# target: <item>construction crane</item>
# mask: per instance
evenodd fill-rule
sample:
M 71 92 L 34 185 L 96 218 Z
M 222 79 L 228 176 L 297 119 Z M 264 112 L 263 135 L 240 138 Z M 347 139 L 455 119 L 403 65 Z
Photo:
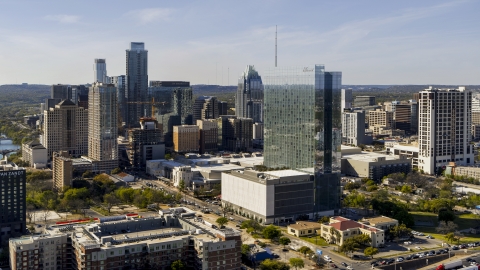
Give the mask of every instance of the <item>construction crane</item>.
M 163 106 L 168 103 L 166 101 L 162 102 L 155 102 L 155 100 L 156 99 L 152 98 L 151 101 L 143 102 L 125 102 L 128 104 L 150 104 L 151 106 L 151 118 L 156 118 L 154 117 L 155 113 L 155 105 L 161 105 Z

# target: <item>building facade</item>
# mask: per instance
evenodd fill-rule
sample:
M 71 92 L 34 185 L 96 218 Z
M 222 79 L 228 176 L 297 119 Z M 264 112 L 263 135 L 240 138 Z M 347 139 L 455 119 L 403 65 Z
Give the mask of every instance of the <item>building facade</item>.
M 252 142 L 253 136 L 253 119 L 249 118 L 245 118 L 233 116 L 223 116 L 218 119 L 219 127 L 219 142 L 221 142 L 221 149 L 225 151 L 239 152 L 244 151 L 249 151 L 253 146 Z
M 240 77 L 238 81 L 238 85 L 235 102 L 236 102 L 235 106 L 236 116 L 238 117 L 249 118 L 253 119 L 254 123 L 258 122 L 261 123 L 263 122 L 263 101 L 264 97 L 262 79 L 258 72 L 256 70 L 254 66 L 248 65 L 245 70 Z
M 119 117 L 121 117 L 119 120 L 120 123 L 123 123 L 127 117 L 127 105 L 126 101 L 127 99 L 125 95 L 126 95 L 126 76 L 124 75 L 120 75 L 118 76 L 113 76 L 109 77 L 109 80 L 111 84 L 115 85 L 115 86 L 117 90 L 117 100 L 119 113 Z
M 193 123 L 196 123 L 198 119 L 199 120 L 208 119 L 215 119 L 219 117 L 218 106 L 218 102 L 216 97 L 212 96 L 199 96 L 195 101 L 193 108 Z
M 265 101 L 264 150 L 265 160 L 264 165 L 272 168 L 284 166 L 293 169 L 304 170 L 314 174 L 315 181 L 314 187 L 315 197 L 312 211 L 323 214 L 333 214 L 334 210 L 340 209 L 340 178 L 342 130 L 341 99 L 341 72 L 327 72 L 322 64 L 308 67 L 275 68 L 268 71 L 264 77 Z
M 348 89 L 341 89 L 341 112 L 342 112 L 346 109 L 351 109 L 353 106 L 353 96 L 352 89 L 350 88 Z
M 200 135 L 199 131 L 199 127 L 195 125 L 183 125 L 179 126 L 173 126 L 173 139 L 174 151 L 178 153 L 197 152 L 199 151 L 199 137 Z
M 68 151 L 71 156 L 78 157 L 88 153 L 88 115 L 89 111 L 81 107 L 79 107 L 71 101 L 67 99 L 60 102 L 55 107 L 44 111 L 43 140 L 42 144 L 47 150 L 49 160 L 52 156 L 53 152 L 64 151 Z
M 58 85 L 52 85 L 51 90 L 51 99 L 60 99 L 58 100 L 72 99 L 72 89 L 70 85 L 56 84 Z
M 53 189 L 58 192 L 62 192 L 65 187 L 72 187 L 73 171 L 73 163 L 68 154 L 68 152 L 64 151 L 63 151 L 53 153 L 52 170 L 53 185 Z
M 6 154 L 4 159 L 0 161 L 0 193 L 2 198 L 2 202 L 0 205 L 0 243 L 2 246 L 7 242 L 9 238 L 17 237 L 26 233 L 26 172 L 24 168 L 20 167 L 13 163 L 6 161 Z
M 357 222 L 346 218 L 337 216 L 337 217 L 330 217 L 330 223 L 326 224 L 321 224 L 320 236 L 328 242 L 336 244 L 339 246 L 343 245 L 344 241 L 349 238 L 363 234 L 368 235 L 371 239 L 370 245 L 373 247 L 380 247 L 384 246 L 385 242 L 385 231 L 376 227 Z
M 374 126 L 390 128 L 395 128 L 394 113 L 390 111 L 378 110 L 378 109 L 374 111 L 369 111 L 369 121 L 368 123 L 371 130 Z
M 149 94 L 154 98 L 155 102 L 154 104 L 155 108 L 154 116 L 162 126 L 166 146 L 173 146 L 173 126 L 180 125 L 189 125 L 193 124 L 193 93 L 189 82 L 183 81 L 150 81 Z
M 376 105 L 374 96 L 356 96 L 354 99 L 354 104 L 353 104 L 355 108 L 363 108 L 368 106 L 372 106 Z
M 199 128 L 200 135 L 199 138 L 199 145 L 201 154 L 212 152 L 218 152 L 218 127 L 216 119 L 208 119 L 206 120 L 196 120 L 196 124 Z
M 105 59 L 95 59 L 94 62 L 94 78 L 93 82 L 110 83 L 110 81 L 107 75 L 106 63 Z
M 474 161 L 473 145 L 470 144 L 471 140 L 471 109 L 472 93 L 464 87 L 460 87 L 457 89 L 436 89 L 431 87 L 420 92 L 419 109 L 419 170 L 429 174 L 438 174 L 450 162 L 454 162 L 460 166 L 473 165 Z
M 42 144 L 37 141 L 31 141 L 24 144 L 22 144 L 22 160 L 28 163 L 30 167 L 39 168 L 45 168 L 48 162 L 48 154 L 47 150 Z
M 129 149 L 128 152 L 131 165 L 136 168 L 144 168 L 147 160 L 160 159 L 164 159 L 165 149 L 163 141 L 162 130 L 158 128 L 158 122 L 153 118 L 145 117 L 140 119 L 140 128 L 136 128 L 128 130 Z
M 127 113 L 126 111 L 127 116 L 124 120 L 127 127 L 138 127 L 139 120 L 141 117 L 150 115 L 150 107 L 146 103 L 148 100 L 148 53 L 143 42 L 131 42 L 130 49 L 126 50 L 126 91 Z M 148 113 L 145 115 L 145 109 Z
M 342 143 L 349 145 L 357 146 L 361 144 L 368 144 L 365 138 L 365 111 L 350 111 L 344 110 L 342 114 Z
M 89 92 L 89 99 L 88 122 L 89 127 L 88 138 L 88 157 L 97 162 L 95 163 L 102 168 L 97 169 L 102 172 L 109 172 L 118 166 L 117 120 L 118 122 L 117 111 L 118 113 L 117 92 L 116 87 L 112 84 L 94 83 Z

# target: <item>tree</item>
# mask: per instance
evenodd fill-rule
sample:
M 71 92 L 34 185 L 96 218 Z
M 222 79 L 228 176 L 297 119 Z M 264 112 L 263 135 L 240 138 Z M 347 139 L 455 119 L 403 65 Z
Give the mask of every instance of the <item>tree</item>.
M 176 260 L 178 261 L 174 261 L 171 265 L 171 269 L 174 270 L 185 270 L 186 268 L 182 261 L 180 260 Z
M 452 232 L 454 232 L 458 227 L 458 225 L 457 225 L 451 221 L 441 221 L 440 220 L 439 225 L 436 229 L 437 232 L 442 234 L 446 234 Z
M 86 171 L 82 174 L 83 179 L 84 178 L 90 178 L 94 175 L 93 174 L 90 170 L 88 170 Z
M 366 234 L 361 234 L 354 237 L 353 238 L 358 244 L 363 245 L 365 246 L 370 244 L 371 242 L 372 241 L 370 236 Z
M 263 229 L 263 236 L 267 239 L 273 239 L 279 237 L 281 235 L 281 231 L 278 229 L 273 225 L 269 225 Z
M 172 158 L 171 154 L 167 153 L 168 154 L 165 154 L 164 158 L 167 160 L 173 159 Z
M 398 239 L 398 238 L 402 238 L 409 237 L 411 234 L 411 229 L 410 229 L 404 224 L 400 224 L 390 228 L 388 231 L 389 234 Z
M 44 222 L 45 224 L 48 218 L 51 214 L 51 209 L 50 211 L 47 207 L 47 209 L 43 209 L 41 213 L 41 217 Z
M 285 250 L 285 246 L 291 243 L 291 242 L 290 238 L 286 237 L 280 237 L 279 239 L 279 243 L 284 246 L 283 247 Z
M 371 256 L 372 260 L 373 258 L 373 256 L 379 252 L 377 248 L 369 247 L 368 247 L 364 249 L 364 255 L 367 256 Z
M 182 179 L 181 179 L 178 185 L 178 188 L 180 192 L 183 192 L 185 188 L 185 181 Z
M 250 246 L 247 244 L 242 244 L 241 247 L 241 251 L 242 255 L 248 256 L 250 252 Z
M 296 269 L 300 268 L 304 268 L 304 263 L 303 259 L 299 258 L 290 258 L 289 261 L 290 265 Z
M 118 167 L 114 169 L 111 171 L 111 174 L 118 174 L 122 172 L 122 170 Z
M 455 234 L 453 232 L 449 232 L 451 233 L 447 233 L 445 236 L 445 239 L 449 242 L 451 243 L 456 240 Z
M 110 214 L 110 212 L 112 207 L 120 203 L 119 199 L 113 194 L 111 193 L 109 194 L 104 195 L 104 202 L 107 209 Z
M 301 246 L 303 247 L 300 247 L 298 251 L 303 254 L 304 254 L 305 257 L 307 257 L 305 256 L 313 251 L 308 247 L 306 246 Z
M 224 225 L 228 223 L 228 219 L 224 217 L 221 217 L 217 218 L 216 222 L 219 226 L 220 228 L 224 226 Z
M 35 209 L 35 205 L 30 203 L 29 202 L 27 198 L 26 211 L 26 217 L 29 221 L 29 223 L 31 223 L 35 221 L 35 216 L 36 212 Z
M 289 270 L 290 268 L 286 263 L 274 260 L 266 259 L 260 265 L 260 270 Z
M 342 246 L 340 246 L 339 251 L 344 253 L 347 255 L 352 252 L 356 251 L 359 247 L 359 244 L 353 238 L 349 238 L 345 240 L 344 239 Z
M 439 210 L 438 215 L 438 219 L 439 221 L 443 221 L 448 222 L 448 221 L 452 222 L 454 221 L 456 217 L 453 211 L 450 210 L 445 208 L 443 208 Z
M 331 219 L 327 216 L 323 216 L 317 221 L 320 223 L 328 223 L 330 220 Z
M 401 189 L 401 192 L 405 194 L 409 194 L 413 191 L 412 190 L 411 186 L 407 185 L 403 185 Z

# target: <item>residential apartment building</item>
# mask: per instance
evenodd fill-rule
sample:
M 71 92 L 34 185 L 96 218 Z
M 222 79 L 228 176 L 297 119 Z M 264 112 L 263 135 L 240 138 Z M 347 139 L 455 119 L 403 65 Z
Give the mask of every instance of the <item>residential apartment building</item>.
M 73 171 L 73 163 L 70 157 L 66 151 L 61 151 L 59 152 L 54 152 L 53 157 L 52 167 L 53 189 L 59 192 L 63 192 L 64 187 L 72 187 Z
M 105 59 L 95 59 L 94 62 L 94 78 L 93 82 L 110 83 L 110 80 L 107 75 L 106 63 Z
M 199 128 L 200 135 L 199 137 L 199 141 L 200 153 L 203 154 L 203 153 L 216 152 L 218 151 L 218 125 L 216 119 L 208 119 L 204 120 L 196 120 L 196 124 Z
M 117 116 L 118 108 L 116 87 L 112 84 L 96 83 L 92 85 L 89 90 L 88 131 L 88 158 L 97 165 L 96 171 L 109 173 L 113 169 L 118 167 L 118 151 L 117 134 L 118 120 Z
M 164 270 L 171 269 L 171 265 L 174 261 L 181 260 L 192 269 L 196 270 L 207 269 L 241 270 L 241 233 L 231 229 L 214 229 L 206 225 L 202 218 L 190 218 L 196 213 L 183 208 L 174 208 L 163 210 L 161 216 L 146 218 L 138 218 L 138 215 L 117 216 L 101 218 L 98 223 L 53 225 L 45 229 L 42 235 L 27 236 L 20 238 L 13 238 L 9 240 L 10 262 L 11 270 L 42 269 L 102 270 L 119 269 L 155 269 Z M 122 231 L 123 236 L 112 235 Z
M 117 76 L 113 76 L 109 77 L 109 83 L 113 84 L 116 87 L 117 91 L 117 101 L 119 110 L 120 124 L 124 123 L 126 118 L 127 118 L 127 100 L 125 94 L 126 96 L 126 76 L 124 75 L 121 75 Z
M 47 150 L 48 158 L 51 159 L 53 152 L 66 151 L 72 156 L 77 157 L 88 153 L 88 115 L 89 111 L 76 105 L 70 100 L 66 99 L 57 104 L 54 108 L 50 108 L 44 111 L 43 140 L 42 144 Z
M 368 235 L 371 239 L 371 247 L 379 247 L 384 246 L 385 242 L 385 231 L 376 227 L 357 222 L 343 217 L 337 216 L 330 218 L 330 222 L 327 224 L 321 224 L 320 236 L 328 242 L 339 246 L 343 245 L 344 241 L 349 238 L 359 235 L 363 234 Z
M 313 212 L 323 215 L 333 215 L 335 210 L 340 208 L 340 184 L 342 131 L 341 96 L 341 72 L 335 72 L 325 71 L 324 64 L 302 67 L 272 68 L 263 75 L 264 91 L 265 116 L 264 127 L 264 146 L 265 166 L 272 168 L 284 166 L 293 169 L 309 172 L 313 174 L 315 195 Z
M 197 123 L 197 120 L 210 119 L 214 119 L 218 118 L 219 114 L 218 109 L 218 102 L 216 97 L 212 96 L 199 96 L 195 101 L 193 108 L 193 123 Z
M 342 143 L 348 145 L 357 146 L 361 144 L 366 144 L 370 143 L 366 140 L 365 131 L 365 111 L 352 111 L 347 109 L 342 112 Z
M 173 139 L 174 151 L 178 153 L 199 152 L 199 138 L 200 134 L 199 131 L 199 127 L 195 125 L 183 125 L 179 126 L 173 126 Z
M 9 238 L 17 237 L 26 233 L 26 172 L 24 168 L 20 167 L 13 163 L 7 161 L 7 157 L 6 154 L 4 159 L 0 161 L 0 193 L 2 202 L 0 205 L 0 245 L 5 244 Z
M 130 49 L 126 49 L 126 93 L 127 109 L 125 123 L 128 128 L 138 127 L 139 123 L 138 122 L 141 117 L 151 115 L 150 108 L 152 107 L 145 103 L 148 101 L 148 52 L 145 48 L 145 44 L 142 42 L 131 42 Z
M 419 109 L 419 169 L 428 174 L 438 174 L 443 167 L 447 166 L 451 161 L 461 166 L 474 165 L 474 160 L 473 145 L 470 144 L 471 140 L 471 111 L 472 93 L 464 87 L 460 87 L 457 89 L 436 89 L 431 87 L 420 92 Z

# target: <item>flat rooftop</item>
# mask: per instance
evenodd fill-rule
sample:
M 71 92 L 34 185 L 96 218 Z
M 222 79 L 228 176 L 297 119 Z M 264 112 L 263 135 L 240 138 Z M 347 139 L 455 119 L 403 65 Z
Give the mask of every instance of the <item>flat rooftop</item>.
M 280 178 L 280 177 L 299 176 L 305 176 L 309 175 L 308 173 L 290 169 L 288 170 L 284 170 L 272 171 L 264 172 L 267 174 L 278 177 Z
M 388 217 L 382 216 L 378 216 L 380 217 L 365 218 L 360 221 L 365 222 L 370 222 L 368 223 L 373 224 L 384 223 L 398 221 L 396 220 Z
M 384 160 L 401 160 L 390 155 L 383 154 L 372 152 L 362 152 L 359 154 L 348 154 L 342 155 L 342 158 L 368 162 L 374 162 L 378 161 L 376 159 L 383 157 L 386 159 Z

